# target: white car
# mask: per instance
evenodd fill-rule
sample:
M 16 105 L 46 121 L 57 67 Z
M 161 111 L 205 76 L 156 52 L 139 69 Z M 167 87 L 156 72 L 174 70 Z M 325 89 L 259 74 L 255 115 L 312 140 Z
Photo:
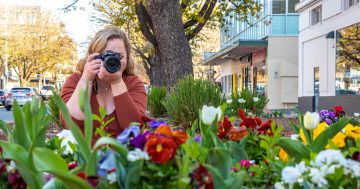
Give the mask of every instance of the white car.
M 55 87 L 51 85 L 46 85 L 42 86 L 42 87 L 40 91 L 40 96 L 42 96 L 43 100 L 47 100 L 49 97 L 53 95 L 53 90 L 55 90 Z
M 31 87 L 16 87 L 12 88 L 6 99 L 5 103 L 5 107 L 7 111 L 10 111 L 14 102 L 15 99 L 21 107 L 22 106 L 26 104 L 27 102 L 31 102 L 33 99 L 34 98 L 38 98 L 40 97 L 38 93 L 35 88 Z

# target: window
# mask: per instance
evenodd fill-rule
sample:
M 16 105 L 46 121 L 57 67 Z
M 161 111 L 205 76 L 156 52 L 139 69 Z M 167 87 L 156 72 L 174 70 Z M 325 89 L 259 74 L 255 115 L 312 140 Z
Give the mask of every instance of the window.
M 358 1 L 360 0 L 343 0 L 343 10 L 345 10 L 354 5 L 360 2 Z
M 295 5 L 300 1 L 298 0 L 288 0 L 288 13 L 296 13 L 295 9 Z
M 337 38 L 336 53 L 336 95 L 360 95 L 360 31 L 360 22 L 351 26 L 337 31 L 339 34 L 339 38 Z
M 286 12 L 286 0 L 273 0 L 272 9 L 272 14 L 285 14 Z
M 322 21 L 322 6 L 318 6 L 320 7 L 317 7 L 312 10 L 311 11 L 311 25 L 314 25 Z

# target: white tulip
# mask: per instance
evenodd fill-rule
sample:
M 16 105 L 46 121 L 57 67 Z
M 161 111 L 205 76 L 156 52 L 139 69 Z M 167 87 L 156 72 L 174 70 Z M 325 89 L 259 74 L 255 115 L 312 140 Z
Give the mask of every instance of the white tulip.
M 147 153 L 138 148 L 135 149 L 135 150 L 128 152 L 127 159 L 128 161 L 132 162 L 142 159 L 149 160 L 149 157 Z
M 294 167 L 285 167 L 282 171 L 282 181 L 283 179 L 284 183 L 287 183 L 291 185 L 296 182 L 297 182 L 298 179 L 301 175 L 300 171 Z
M 318 113 L 316 112 L 311 112 L 313 113 L 307 112 L 306 113 L 304 117 L 304 127 L 309 130 L 313 130 L 317 128 L 320 121 L 320 118 Z
M 259 100 L 259 98 L 257 97 L 253 97 L 253 101 L 256 102 L 260 101 Z
M 220 107 L 216 108 L 212 106 L 208 106 L 204 105 L 202 109 L 201 116 L 202 122 L 207 125 L 211 125 L 217 117 L 218 121 L 220 120 L 222 113 Z
M 359 117 L 360 115 L 360 113 L 354 113 L 354 117 Z
M 246 100 L 242 98 L 241 98 L 237 100 L 239 101 L 238 102 L 242 104 L 246 102 Z
M 226 101 L 228 104 L 231 104 L 233 101 L 230 99 Z
M 72 144 L 76 144 L 76 141 L 71 131 L 66 129 L 63 130 L 55 136 L 58 136 L 60 140 L 61 139 L 62 139 L 61 146 L 61 148 L 65 146 L 66 147 L 64 152 L 62 153 L 65 155 L 72 154 L 73 152 L 69 144 L 69 142 L 74 143 Z

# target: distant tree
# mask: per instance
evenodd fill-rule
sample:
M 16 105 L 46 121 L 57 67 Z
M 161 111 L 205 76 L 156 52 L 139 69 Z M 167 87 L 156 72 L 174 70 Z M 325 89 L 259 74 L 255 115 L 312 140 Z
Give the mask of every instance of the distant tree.
M 360 24 L 359 24 L 354 25 L 354 26 L 340 30 L 338 31 L 340 35 L 339 34 L 338 45 L 338 52 L 337 57 L 338 55 L 339 60 L 345 61 L 352 62 L 356 65 L 360 65 Z
M 75 58 L 76 48 L 75 44 L 66 33 L 64 26 L 61 22 L 56 21 L 50 13 L 40 13 L 33 22 L 12 25 L 9 29 L 9 41 L 8 45 L 9 59 L 9 67 L 14 69 L 20 80 L 20 86 L 26 86 L 32 77 L 33 77 L 38 73 L 43 74 L 46 72 L 56 72 L 59 64 L 62 64 L 73 61 Z
M 153 84 L 171 86 L 186 75 L 193 73 L 192 57 L 189 41 L 198 35 L 205 25 L 210 21 L 216 22 L 224 25 L 226 22 L 225 16 L 229 15 L 235 12 L 238 13 L 237 19 L 246 20 L 249 15 L 255 15 L 260 9 L 260 5 L 257 0 L 158 0 L 102 0 L 94 4 L 112 19 L 111 23 L 117 23 L 121 26 L 131 21 L 138 23 L 139 28 L 134 31 L 141 31 L 142 34 L 153 47 L 153 52 L 154 56 L 150 56 L 152 61 L 150 65 L 153 71 L 151 79 L 154 79 Z M 79 0 L 74 0 L 71 4 L 64 9 L 73 7 Z M 109 4 L 113 5 L 111 7 L 107 6 Z

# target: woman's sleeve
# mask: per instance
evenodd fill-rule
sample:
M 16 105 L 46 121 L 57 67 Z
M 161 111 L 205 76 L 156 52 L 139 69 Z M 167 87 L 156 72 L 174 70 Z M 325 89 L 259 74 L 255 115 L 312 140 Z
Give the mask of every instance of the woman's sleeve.
M 67 78 L 61 90 L 61 97 L 62 99 L 66 104 L 69 99 L 70 99 L 74 92 L 76 88 L 77 84 L 80 79 L 80 74 L 75 73 L 73 74 Z M 76 119 L 71 116 L 72 120 L 79 126 L 81 126 L 83 122 L 84 121 L 78 120 Z M 68 128 L 64 119 L 62 115 L 62 113 L 60 113 L 60 118 L 61 122 L 65 128 Z
M 122 94 L 114 97 L 115 109 L 118 123 L 122 129 L 123 129 L 129 126 L 131 122 L 140 122 L 141 115 L 145 115 L 147 104 L 147 97 L 144 86 L 143 82 L 139 78 L 135 76 L 129 76 L 125 82 L 128 88 L 128 92 Z

